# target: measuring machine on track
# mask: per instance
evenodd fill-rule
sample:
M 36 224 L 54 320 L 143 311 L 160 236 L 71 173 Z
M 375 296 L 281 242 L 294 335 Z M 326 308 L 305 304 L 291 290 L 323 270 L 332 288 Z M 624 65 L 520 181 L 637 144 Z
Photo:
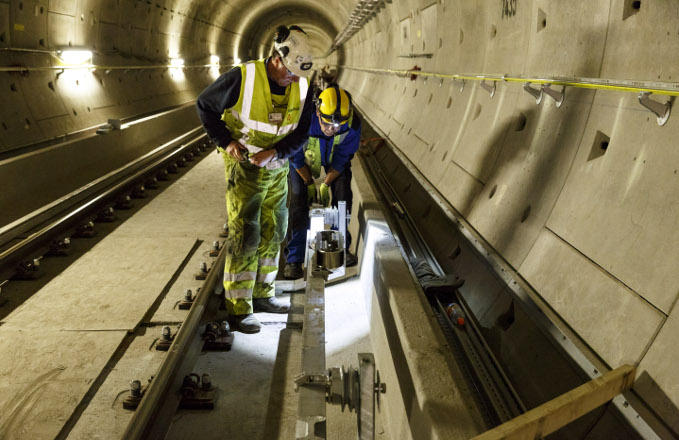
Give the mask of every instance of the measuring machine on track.
M 372 353 L 358 353 L 358 368 L 337 367 L 326 369 L 325 348 L 325 286 L 327 282 L 345 275 L 346 202 L 340 201 L 337 208 L 318 208 L 310 210 L 310 227 L 307 233 L 306 260 L 306 282 L 304 311 L 302 359 L 302 372 L 295 377 L 296 388 L 299 394 L 296 428 L 296 439 L 326 439 L 326 403 L 341 405 L 342 411 L 346 407 L 357 414 L 358 439 L 363 440 L 375 439 L 375 407 L 379 402 L 379 394 L 386 392 L 386 385 L 381 383 Z M 326 229 L 326 225 L 333 229 Z

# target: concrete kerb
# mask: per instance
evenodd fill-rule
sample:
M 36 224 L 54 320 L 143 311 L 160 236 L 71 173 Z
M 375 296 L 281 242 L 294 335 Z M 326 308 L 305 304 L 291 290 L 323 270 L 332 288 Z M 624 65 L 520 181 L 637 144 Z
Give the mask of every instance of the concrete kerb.
M 352 233 L 356 232 L 357 251 L 361 257 L 360 281 L 370 322 L 370 336 L 381 380 L 387 384 L 387 393 L 381 396 L 381 413 L 389 437 L 402 439 L 469 438 L 485 430 L 479 415 L 466 395 L 467 385 L 457 382 L 451 369 L 454 362 L 442 332 L 424 295 L 414 279 L 386 222 L 378 201 L 361 164 L 354 169 L 355 221 L 351 226 Z M 453 424 L 449 423 L 452 417 L 457 421 Z

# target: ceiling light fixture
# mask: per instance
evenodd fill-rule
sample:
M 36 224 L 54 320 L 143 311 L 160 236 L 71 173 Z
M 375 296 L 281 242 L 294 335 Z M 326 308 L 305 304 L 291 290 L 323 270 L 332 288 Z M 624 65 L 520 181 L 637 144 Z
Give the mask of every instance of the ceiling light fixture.
M 93 57 L 92 51 L 88 50 L 75 50 L 70 49 L 58 51 L 58 57 L 61 61 L 63 65 L 70 66 L 83 66 L 83 67 L 91 65 Z

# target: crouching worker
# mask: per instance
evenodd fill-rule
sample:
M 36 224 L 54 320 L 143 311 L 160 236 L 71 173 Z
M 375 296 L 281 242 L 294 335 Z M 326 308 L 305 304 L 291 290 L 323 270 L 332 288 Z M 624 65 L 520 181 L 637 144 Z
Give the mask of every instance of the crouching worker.
M 313 111 L 313 102 L 307 98 L 308 84 L 305 77 L 311 73 L 312 59 L 306 35 L 302 29 L 296 26 L 278 28 L 274 42 L 275 53 L 269 58 L 241 64 L 219 78 L 200 95 L 197 104 L 199 115 L 208 134 L 215 142 L 224 159 L 227 185 L 226 204 L 229 231 L 223 281 L 227 308 L 231 316 L 232 328 L 247 333 L 259 332 L 261 325 L 253 312 L 287 313 L 289 305 L 275 298 L 274 281 L 277 274 L 280 245 L 286 233 L 288 216 L 287 205 L 288 158 L 306 138 Z
M 303 277 L 303 269 L 307 232 L 309 225 L 309 207 L 315 201 L 326 207 L 332 205 L 336 208 L 338 201 L 345 201 L 349 214 L 352 206 L 351 173 L 351 160 L 358 149 L 361 132 L 361 122 L 352 107 L 350 95 L 344 90 L 336 86 L 331 86 L 322 91 L 316 101 L 316 110 L 310 125 L 307 143 L 290 158 L 290 188 L 291 194 L 290 209 L 291 235 L 286 248 L 286 263 L 283 276 L 287 279 L 297 279 Z M 347 251 L 346 256 L 346 267 L 356 266 L 357 257 Z M 326 172 L 325 177 L 318 187 L 314 181 L 320 177 L 322 166 Z M 347 250 L 351 243 L 351 237 L 348 232 L 345 243 Z

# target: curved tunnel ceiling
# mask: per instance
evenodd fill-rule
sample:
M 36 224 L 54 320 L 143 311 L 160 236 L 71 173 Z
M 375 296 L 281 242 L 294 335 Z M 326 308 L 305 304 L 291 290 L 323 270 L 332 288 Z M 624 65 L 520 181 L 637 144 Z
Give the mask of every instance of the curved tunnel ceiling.
M 303 28 L 310 38 L 313 52 L 316 57 L 324 55 L 327 51 L 339 30 L 340 23 L 337 16 L 329 13 L 330 8 L 321 8 L 317 2 L 279 2 L 275 3 L 265 3 L 260 7 L 252 7 L 239 24 L 239 35 L 236 39 L 237 50 L 242 59 L 257 58 L 268 55 L 271 48 L 271 43 L 276 27 L 280 25 L 289 25 L 296 24 Z

